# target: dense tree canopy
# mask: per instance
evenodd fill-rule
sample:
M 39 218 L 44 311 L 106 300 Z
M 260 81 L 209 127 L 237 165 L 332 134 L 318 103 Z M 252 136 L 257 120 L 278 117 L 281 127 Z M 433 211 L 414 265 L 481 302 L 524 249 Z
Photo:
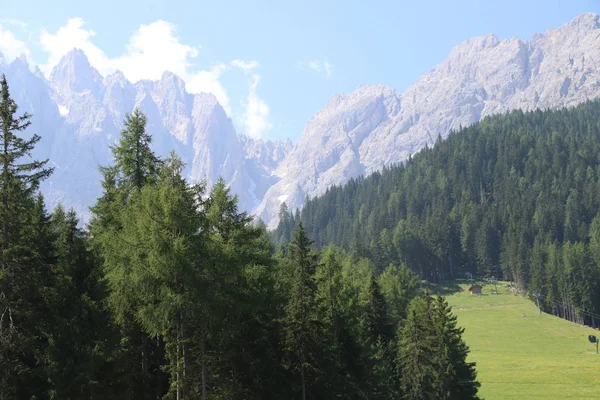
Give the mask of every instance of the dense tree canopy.
M 370 260 L 332 245 L 318 250 L 300 224 L 275 248 L 264 226 L 238 210 L 237 199 L 220 179 L 209 191 L 203 183 L 189 184 L 182 176 L 183 164 L 175 154 L 164 160 L 154 156 L 144 114 L 137 110 L 126 116 L 120 140 L 113 148 L 114 165 L 101 167 L 103 193 L 92 208 L 92 220 L 83 230 L 74 212 L 59 206 L 49 214 L 37 190 L 40 181 L 51 174 L 44 161 L 30 161 L 29 154 L 40 137 L 23 138 L 29 115 L 18 117 L 5 79 L 1 80 L 0 110 L 0 354 L 0 399 L 226 399 L 230 400 L 323 399 L 388 400 L 414 397 L 422 391 L 441 394 L 443 398 L 476 398 L 477 386 L 473 365 L 465 361 L 468 350 L 461 338 L 462 333 L 443 300 L 426 302 L 432 315 L 411 314 L 418 294 L 418 277 L 402 262 L 385 265 L 381 274 Z M 414 366 L 405 351 L 415 345 L 427 346 L 438 373 L 427 378 L 428 388 L 416 387 L 404 373 Z M 420 337 L 410 337 L 412 323 L 421 325 Z M 583 256 L 573 247 L 573 262 Z M 588 256 L 595 259 L 597 251 L 593 245 Z

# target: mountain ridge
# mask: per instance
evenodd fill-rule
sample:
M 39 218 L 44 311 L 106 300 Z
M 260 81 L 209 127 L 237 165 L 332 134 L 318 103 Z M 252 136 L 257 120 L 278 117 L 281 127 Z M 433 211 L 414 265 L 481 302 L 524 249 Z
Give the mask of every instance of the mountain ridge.
M 449 132 L 474 123 L 489 115 L 504 113 L 514 109 L 555 108 L 577 104 L 600 95 L 600 52 L 596 39 L 600 31 L 600 16 L 588 12 L 559 27 L 548 29 L 545 34 L 534 34 L 530 40 L 515 38 L 501 40 L 492 34 L 467 39 L 453 48 L 446 59 L 420 78 L 402 94 L 387 86 L 361 86 L 354 91 L 345 95 L 335 94 L 307 125 L 301 139 L 274 173 L 281 179 L 268 190 L 256 214 L 269 223 L 269 227 L 274 228 L 277 223 L 278 206 L 283 198 L 290 209 L 301 207 L 306 196 L 310 198 L 323 194 L 332 184 L 342 184 L 351 178 L 379 170 L 384 166 L 403 161 L 424 147 L 435 143 L 438 136 L 445 138 Z M 311 154 L 312 165 L 321 166 L 320 170 L 304 163 L 307 154 Z M 341 115 L 338 110 L 341 103 L 349 105 Z M 332 131 L 338 136 L 331 139 Z
M 272 170 L 291 148 L 290 142 L 274 141 L 258 141 L 237 133 L 231 120 L 213 94 L 207 93 L 192 94 L 187 91 L 183 79 L 166 70 L 158 81 L 142 80 L 132 84 L 121 71 L 116 71 L 104 77 L 92 66 L 82 49 L 74 49 L 63 56 L 47 78 L 33 72 L 24 56 L 7 63 L 0 54 L 0 72 L 6 74 L 14 96 L 21 109 L 35 115 L 31 130 L 42 134 L 42 141 L 34 156 L 40 158 L 50 158 L 56 173 L 40 187 L 51 207 L 59 203 L 75 208 L 86 222 L 89 217 L 89 208 L 101 194 L 99 166 L 111 164 L 112 160 L 109 146 L 118 140 L 125 115 L 137 107 L 148 117 L 147 131 L 153 135 L 153 149 L 163 157 L 174 149 L 187 165 L 185 175 L 194 181 L 205 180 L 211 186 L 220 175 L 240 198 L 240 207 L 250 211 L 258 204 L 267 186 L 273 183 Z M 246 150 L 252 147 L 255 152 L 247 156 Z
M 6 72 L 18 105 L 34 115 L 33 129 L 44 137 L 34 156 L 51 159 L 56 168 L 55 175 L 41 187 L 51 205 L 61 202 L 73 207 L 87 220 L 89 207 L 100 194 L 100 177 L 96 166 L 111 163 L 109 146 L 118 139 L 124 116 L 136 106 L 148 116 L 148 131 L 154 138 L 153 147 L 160 156 L 175 149 L 187 165 L 185 177 L 195 180 L 205 179 L 210 186 L 221 175 L 241 200 L 240 207 L 262 219 L 272 228 L 276 226 L 279 207 L 284 200 L 290 209 L 302 208 L 304 200 L 324 193 L 328 187 L 380 170 L 383 166 L 401 162 L 451 131 L 478 121 L 489 115 L 505 113 L 514 109 L 554 108 L 577 104 L 600 95 L 600 50 L 596 40 L 600 32 L 600 15 L 586 12 L 560 27 L 534 34 L 528 41 L 519 38 L 501 39 L 492 34 L 470 38 L 453 47 L 444 61 L 430 70 L 402 93 L 386 85 L 360 85 L 353 92 L 333 94 L 324 107 L 309 120 L 297 143 L 262 141 L 238 134 L 230 118 L 213 95 L 187 93 L 184 80 L 167 70 L 157 81 L 143 80 L 132 83 L 118 70 L 104 77 L 90 64 L 83 51 L 75 49 L 66 54 L 46 78 L 22 56 L 8 64 L 0 54 L 0 72 Z

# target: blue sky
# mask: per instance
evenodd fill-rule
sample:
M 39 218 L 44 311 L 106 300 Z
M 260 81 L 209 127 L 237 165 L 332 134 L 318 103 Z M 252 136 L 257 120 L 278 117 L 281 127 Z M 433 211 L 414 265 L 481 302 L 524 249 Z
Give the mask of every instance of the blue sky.
M 361 84 L 385 84 L 402 91 L 446 57 L 453 46 L 470 37 L 491 33 L 501 38 L 519 37 L 528 39 L 534 33 L 557 27 L 584 12 L 600 12 L 600 0 L 554 0 L 450 1 L 446 0 L 394 1 L 286 1 L 251 1 L 107 0 L 101 1 L 53 0 L 49 8 L 47 0 L 3 0 L 0 12 L 0 51 L 8 55 L 26 51 L 30 60 L 47 72 L 70 45 L 83 46 L 93 65 L 105 74 L 117 68 L 122 69 L 130 80 L 155 77 L 163 69 L 170 69 L 183 76 L 190 91 L 211 90 L 224 104 L 240 132 L 269 139 L 298 139 L 309 118 L 325 105 L 331 94 L 351 91 Z

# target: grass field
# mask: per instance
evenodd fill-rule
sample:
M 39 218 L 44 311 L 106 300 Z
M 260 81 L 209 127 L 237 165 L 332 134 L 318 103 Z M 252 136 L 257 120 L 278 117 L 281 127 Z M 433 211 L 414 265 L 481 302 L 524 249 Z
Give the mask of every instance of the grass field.
M 500 283 L 498 287 L 499 295 L 493 294 L 493 285 L 485 285 L 480 296 L 470 295 L 465 284 L 455 284 L 449 287 L 430 289 L 444 293 L 458 318 L 459 325 L 465 328 L 464 339 L 471 349 L 470 360 L 477 362 L 478 377 L 481 383 L 480 395 L 485 400 L 531 399 L 600 399 L 600 355 L 596 354 L 596 347 L 587 340 L 590 333 L 600 337 L 600 332 L 547 314 L 539 314 L 534 303 L 527 299 L 513 294 Z

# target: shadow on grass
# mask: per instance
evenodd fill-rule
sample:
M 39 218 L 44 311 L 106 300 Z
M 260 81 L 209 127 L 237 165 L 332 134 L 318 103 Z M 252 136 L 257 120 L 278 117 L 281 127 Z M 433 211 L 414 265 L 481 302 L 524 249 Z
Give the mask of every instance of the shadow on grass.
M 427 293 L 431 295 L 440 295 L 447 296 L 456 293 L 461 292 L 463 289 L 459 285 L 467 282 L 462 282 L 459 280 L 452 280 L 454 281 L 449 281 L 439 284 L 427 282 L 422 282 L 422 290 Z

